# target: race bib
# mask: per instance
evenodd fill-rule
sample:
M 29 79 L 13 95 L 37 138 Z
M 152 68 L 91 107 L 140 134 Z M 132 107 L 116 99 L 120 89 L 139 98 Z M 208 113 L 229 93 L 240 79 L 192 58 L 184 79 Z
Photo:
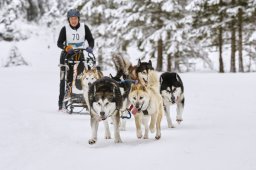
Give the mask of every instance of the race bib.
M 66 27 L 66 44 L 68 45 L 70 45 L 74 48 L 72 49 L 83 48 L 85 44 L 85 33 L 84 24 L 82 23 L 80 23 L 80 27 L 76 30 L 72 29 L 69 25 L 64 26 Z

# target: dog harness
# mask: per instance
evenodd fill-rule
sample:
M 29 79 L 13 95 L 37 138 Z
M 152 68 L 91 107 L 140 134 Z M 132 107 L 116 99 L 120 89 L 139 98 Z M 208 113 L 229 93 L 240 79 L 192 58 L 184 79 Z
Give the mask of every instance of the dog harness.
M 91 107 L 90 108 L 90 113 L 91 117 L 95 117 L 99 118 L 99 116 L 95 110 Z M 106 116 L 106 119 L 112 116 L 113 116 L 116 111 L 119 111 L 119 109 L 115 109 L 114 111 Z M 93 112 L 92 113 L 92 111 L 93 111 Z
M 74 48 L 73 49 L 81 48 L 84 47 L 85 39 L 85 33 L 84 24 L 82 23 L 80 23 L 80 27 L 77 29 L 72 29 L 68 24 L 65 26 L 66 30 L 66 45 L 70 45 Z

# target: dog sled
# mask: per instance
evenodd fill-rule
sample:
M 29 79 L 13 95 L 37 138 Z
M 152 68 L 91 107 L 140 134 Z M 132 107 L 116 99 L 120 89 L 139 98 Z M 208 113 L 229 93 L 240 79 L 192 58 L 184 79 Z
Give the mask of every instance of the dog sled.
M 90 69 L 94 68 L 101 69 L 98 67 L 96 67 L 96 59 L 93 53 L 87 53 L 87 57 L 82 53 L 87 49 L 81 48 L 74 50 L 74 54 L 68 58 L 66 54 L 64 65 L 60 65 L 60 67 L 65 67 L 64 77 L 65 83 L 65 95 L 63 103 L 64 103 L 64 107 L 69 114 L 75 113 L 80 114 L 88 114 L 88 108 L 85 101 L 82 88 L 81 81 L 79 78 L 79 75 L 82 74 L 84 69 Z M 69 71 L 73 71 L 73 78 L 72 82 L 68 82 L 68 73 Z M 81 73 L 78 75 L 79 71 Z

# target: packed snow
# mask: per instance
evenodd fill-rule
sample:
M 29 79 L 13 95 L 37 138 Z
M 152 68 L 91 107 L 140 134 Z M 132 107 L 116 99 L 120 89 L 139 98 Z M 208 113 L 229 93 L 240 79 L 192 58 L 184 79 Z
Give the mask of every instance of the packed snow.
M 134 118 L 127 121 L 127 130 L 121 132 L 122 144 L 114 144 L 112 124 L 111 127 L 112 139 L 108 140 L 104 139 L 104 131 L 102 123 L 99 129 L 97 144 L 93 145 L 87 144 L 91 134 L 89 115 L 69 114 L 57 111 L 57 104 L 59 88 L 59 72 L 58 65 L 60 51 L 53 42 L 52 37 L 45 36 L 35 37 L 15 44 L 19 49 L 24 58 L 28 61 L 29 66 L 25 66 L 5 68 L 0 68 L 0 76 L 2 80 L 0 86 L 1 97 L 0 102 L 0 170 L 36 170 L 55 169 L 67 170 L 74 169 L 78 170 L 93 169 L 129 170 L 134 169 L 157 170 L 178 169 L 237 170 L 256 170 L 255 158 L 256 150 L 256 110 L 255 106 L 256 100 L 255 88 L 256 84 L 256 73 L 232 74 L 204 73 L 186 73 L 180 74 L 185 87 L 185 108 L 183 116 L 184 121 L 179 125 L 175 122 L 175 128 L 168 129 L 165 116 L 162 121 L 162 136 L 160 140 L 154 140 L 154 134 L 150 134 L 149 139 L 137 139 L 135 129 Z M 0 42 L 0 48 L 7 50 L 1 54 L 1 61 L 5 58 L 12 44 L 5 42 Z M 114 69 L 109 69 L 103 74 L 115 73 Z M 172 117 L 175 121 L 175 107 L 172 107 Z

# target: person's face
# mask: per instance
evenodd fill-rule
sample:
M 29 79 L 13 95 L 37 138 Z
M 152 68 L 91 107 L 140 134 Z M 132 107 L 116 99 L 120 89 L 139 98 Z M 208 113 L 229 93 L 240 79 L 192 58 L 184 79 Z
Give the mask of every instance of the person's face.
M 76 27 L 78 25 L 79 21 L 78 17 L 70 17 L 69 20 L 69 22 L 72 27 Z

